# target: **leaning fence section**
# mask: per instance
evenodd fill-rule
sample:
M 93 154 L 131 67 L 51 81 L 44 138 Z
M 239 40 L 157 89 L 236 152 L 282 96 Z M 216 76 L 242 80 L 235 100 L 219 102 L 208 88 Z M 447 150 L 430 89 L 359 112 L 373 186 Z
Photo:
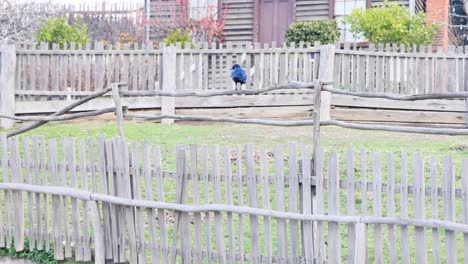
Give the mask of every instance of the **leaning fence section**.
M 318 149 L 315 166 L 311 166 L 312 148 L 292 143 L 286 146 L 276 146 L 272 149 L 257 148 L 252 145 L 238 146 L 181 146 L 171 149 L 142 142 L 126 143 L 119 139 L 80 140 L 68 138 L 47 140 L 42 137 L 7 138 L 3 134 L 0 146 L 3 194 L 0 198 L 5 206 L 1 218 L 0 247 L 15 247 L 20 251 L 27 240 L 31 249 L 53 250 L 56 259 L 71 258 L 101 262 L 104 258 L 133 263 L 207 262 L 282 263 L 346 262 L 357 263 L 364 258 L 370 262 L 443 263 L 459 263 L 467 259 L 465 248 L 468 244 L 468 206 L 466 196 L 468 189 L 468 160 L 455 163 L 451 157 L 427 157 L 419 153 L 375 153 L 364 150 L 342 152 Z

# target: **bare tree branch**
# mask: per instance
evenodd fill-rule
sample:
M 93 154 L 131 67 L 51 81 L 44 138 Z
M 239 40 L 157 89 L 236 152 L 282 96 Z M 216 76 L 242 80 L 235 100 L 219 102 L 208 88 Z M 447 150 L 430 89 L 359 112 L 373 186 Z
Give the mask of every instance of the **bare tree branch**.
M 61 8 L 59 5 L 49 2 L 45 3 L 25 2 L 17 0 L 2 0 L 0 3 L 0 44 L 6 44 L 30 42 L 35 39 L 34 35 L 43 21 L 60 13 Z

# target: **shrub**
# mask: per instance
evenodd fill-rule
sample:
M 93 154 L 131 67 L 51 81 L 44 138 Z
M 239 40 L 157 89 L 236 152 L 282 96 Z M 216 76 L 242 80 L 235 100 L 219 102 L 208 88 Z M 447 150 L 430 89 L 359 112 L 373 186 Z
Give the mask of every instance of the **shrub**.
M 300 41 L 313 43 L 318 41 L 323 44 L 329 44 L 338 41 L 340 36 L 338 25 L 336 20 L 320 20 L 316 21 L 308 21 L 296 22 L 292 23 L 286 32 L 286 40 L 288 44 L 292 42 L 299 43 Z
M 35 249 L 30 252 L 29 245 L 29 239 L 25 239 L 24 250 L 17 253 L 14 246 L 14 240 L 10 248 L 0 248 L 0 257 L 8 257 L 14 259 L 29 259 L 38 263 L 55 264 L 59 263 L 54 258 L 54 253 L 52 249 L 53 247 L 47 252 L 44 250 L 39 251 Z
M 401 6 L 396 3 L 386 2 L 379 7 L 368 9 L 354 9 L 349 16 L 344 21 L 349 25 L 350 31 L 356 36 L 364 36 L 369 42 L 376 43 L 391 43 L 411 45 L 426 45 L 431 43 L 437 31 L 438 26 L 434 24 L 428 24 L 425 18 L 425 14 L 421 12 L 415 15 L 410 15 L 409 10 L 405 7 Z
M 164 41 L 167 46 L 178 43 L 180 43 L 183 48 L 185 45 L 185 43 L 189 43 L 192 48 L 194 47 L 194 45 L 191 39 L 188 31 L 182 31 L 182 29 L 178 29 L 173 31 L 168 34 Z
M 36 34 L 37 40 L 43 42 L 48 42 L 50 45 L 54 43 L 60 44 L 61 49 L 65 43 L 74 42 L 78 44 L 85 45 L 90 41 L 87 34 L 87 24 L 79 25 L 79 20 L 71 25 L 68 24 L 65 18 L 53 18 L 48 20 L 40 26 L 39 30 Z

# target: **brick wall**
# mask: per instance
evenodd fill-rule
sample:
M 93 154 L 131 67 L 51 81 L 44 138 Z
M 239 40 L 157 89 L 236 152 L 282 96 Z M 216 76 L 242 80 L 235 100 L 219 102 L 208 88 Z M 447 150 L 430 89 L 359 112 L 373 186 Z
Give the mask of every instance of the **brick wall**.
M 430 23 L 435 23 L 439 24 L 441 28 L 435 37 L 433 43 L 434 46 L 442 46 L 446 50 L 448 45 L 449 39 L 449 33 L 448 26 L 449 22 L 448 18 L 449 6 L 449 0 L 426 0 L 426 8 L 427 18 Z

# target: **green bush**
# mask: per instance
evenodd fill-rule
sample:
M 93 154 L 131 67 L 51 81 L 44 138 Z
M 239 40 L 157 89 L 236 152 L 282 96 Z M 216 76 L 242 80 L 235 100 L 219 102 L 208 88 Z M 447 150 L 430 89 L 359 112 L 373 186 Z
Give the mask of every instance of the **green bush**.
M 299 43 L 300 41 L 313 43 L 317 41 L 323 44 L 328 44 L 333 43 L 339 40 L 340 34 L 336 20 L 319 20 L 317 21 L 308 21 L 296 22 L 292 23 L 286 32 L 286 40 L 288 44 L 292 42 Z
M 54 253 L 52 249 L 48 252 L 44 250 L 36 250 L 30 251 L 29 246 L 29 241 L 27 238 L 24 245 L 24 250 L 17 253 L 14 247 L 14 240 L 10 248 L 0 248 L 0 257 L 8 257 L 14 259 L 29 259 L 37 263 L 56 264 L 59 262 L 54 259 Z
M 44 42 L 48 42 L 50 45 L 54 43 L 60 44 L 61 49 L 65 43 L 74 42 L 78 44 L 85 45 L 90 41 L 87 34 L 87 24 L 79 25 L 79 21 L 78 21 L 70 25 L 67 22 L 65 18 L 53 18 L 48 20 L 40 26 L 39 30 L 36 34 L 37 41 Z
M 35 249 L 30 252 L 29 243 L 29 238 L 25 239 L 24 247 L 23 251 L 16 252 L 14 245 L 14 240 L 9 248 L 0 248 L 0 257 L 7 257 L 13 259 L 28 259 L 33 261 L 37 263 L 51 264 L 70 263 L 78 263 L 73 260 L 58 261 L 54 259 L 54 252 L 53 247 L 54 249 L 53 243 L 50 244 L 50 248 L 48 252 L 44 250 L 39 250 Z M 88 261 L 79 263 L 85 264 L 90 264 L 94 262 Z
M 434 24 L 428 24 L 424 13 L 420 13 L 415 15 L 410 15 L 408 8 L 401 6 L 396 3 L 390 3 L 386 1 L 384 4 L 378 7 L 369 9 L 356 9 L 344 20 L 350 27 L 350 31 L 356 36 L 363 36 L 368 41 L 372 43 L 390 43 L 412 45 L 426 45 L 431 43 L 439 27 Z
M 189 43 L 192 48 L 194 48 L 194 45 L 191 39 L 188 31 L 183 31 L 180 29 L 178 29 L 173 31 L 168 34 L 164 41 L 167 46 L 172 45 L 178 43 L 183 47 L 185 47 L 185 43 Z

